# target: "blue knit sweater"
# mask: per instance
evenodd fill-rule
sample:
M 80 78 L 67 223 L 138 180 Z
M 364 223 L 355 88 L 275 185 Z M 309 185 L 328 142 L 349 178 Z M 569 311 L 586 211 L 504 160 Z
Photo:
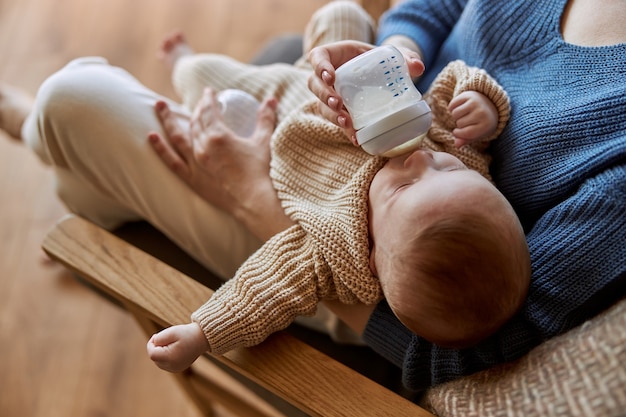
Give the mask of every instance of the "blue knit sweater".
M 499 188 L 512 203 L 525 228 L 532 260 L 533 276 L 528 299 L 520 313 L 492 337 L 471 349 L 455 350 L 438 347 L 411 333 L 398 322 L 384 302 L 380 304 L 368 323 L 364 337 L 373 348 L 403 369 L 404 384 L 409 388 L 420 389 L 518 358 L 545 340 L 575 327 L 626 295 L 626 44 L 606 47 L 581 47 L 565 43 L 560 34 L 560 18 L 567 0 L 409 0 L 385 15 L 381 22 L 379 43 L 391 34 L 404 34 L 415 40 L 422 49 L 428 70 L 417 87 L 424 92 L 436 73 L 451 59 L 461 59 L 490 73 L 508 92 L 512 105 L 511 120 L 503 133 L 492 145 L 493 160 L 492 173 Z

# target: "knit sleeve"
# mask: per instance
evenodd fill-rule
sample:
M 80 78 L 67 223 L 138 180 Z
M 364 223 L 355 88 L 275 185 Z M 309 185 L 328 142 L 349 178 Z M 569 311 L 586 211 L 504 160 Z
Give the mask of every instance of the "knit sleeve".
M 448 64 L 435 79 L 426 95 L 433 111 L 433 116 L 443 129 L 451 132 L 456 126 L 454 121 L 447 110 L 449 104 L 453 98 L 466 91 L 475 91 L 484 95 L 489 98 L 496 108 L 498 117 L 498 126 L 493 134 L 481 140 L 481 142 L 488 142 L 497 138 L 502 132 L 510 117 L 510 104 L 508 96 L 504 89 L 484 70 L 466 65 L 463 61 L 457 60 Z
M 340 129 L 327 121 L 319 112 L 319 106 L 313 101 L 298 110 L 294 110 L 277 129 L 272 141 L 272 157 L 270 175 L 285 213 L 305 231 L 321 261 L 329 271 L 324 275 L 318 275 L 318 287 L 332 287 L 337 299 L 344 303 L 356 303 L 375 304 L 383 297 L 379 281 L 370 270 L 369 261 L 368 197 L 371 180 L 385 162 L 384 158 L 373 157 L 350 143 Z
M 623 212 L 626 205 L 626 166 L 622 165 L 609 169 L 584 183 L 575 194 L 544 214 L 527 236 L 533 267 L 533 275 L 527 299 L 521 311 L 494 335 L 472 348 L 463 350 L 445 349 L 432 344 L 401 327 L 390 311 L 381 305 L 369 320 L 364 336 L 365 341 L 376 350 L 402 367 L 405 386 L 419 390 L 519 358 L 544 341 L 580 325 L 623 297 L 626 292 L 626 217 Z
M 413 40 L 419 46 L 423 53 L 423 58 L 426 68 L 430 68 L 441 46 L 452 30 L 465 6 L 466 0 L 421 0 L 419 1 L 404 1 L 389 10 L 380 18 L 377 42 L 381 43 L 390 36 L 399 35 L 405 36 Z
M 293 226 L 287 230 L 275 236 L 267 242 L 242 265 L 233 278 L 222 285 L 206 303 L 193 313 L 191 317 L 203 330 L 210 346 L 209 351 L 216 354 L 222 354 L 234 348 L 258 345 L 272 333 L 285 328 L 292 323 L 298 315 L 314 315 L 320 295 L 330 296 L 319 292 L 317 275 L 323 276 L 326 272 L 315 270 L 324 264 L 318 258 L 304 231 L 298 226 Z
M 277 128 L 272 138 L 272 156 L 270 176 L 285 213 L 294 221 L 295 225 L 270 239 L 240 267 L 235 276 L 216 291 L 212 298 L 192 315 L 192 320 L 199 324 L 207 337 L 211 352 L 220 354 L 237 347 L 257 345 L 272 333 L 287 327 L 299 315 L 314 315 L 318 301 L 324 299 L 335 299 L 345 303 L 361 302 L 375 305 L 382 297 L 382 288 L 369 268 L 369 245 L 367 221 L 369 184 L 377 171 L 385 162 L 383 158 L 373 157 L 354 147 L 343 135 L 341 130 L 328 122 L 319 114 L 317 103 L 313 101 L 293 111 Z
M 490 76 L 483 70 L 466 65 L 463 61 L 457 60 L 449 63 L 438 75 L 427 92 L 424 94 L 424 98 L 431 108 L 433 121 L 424 144 L 433 150 L 447 152 L 456 156 L 466 165 L 490 180 L 489 166 L 492 158 L 487 151 L 489 142 L 497 138 L 502 132 L 510 118 L 510 104 L 508 96 L 502 87 Z M 466 91 L 476 91 L 488 97 L 496 107 L 498 118 L 498 124 L 494 133 L 488 137 L 459 148 L 454 147 L 454 137 L 452 133 L 457 126 L 448 109 L 449 104 L 453 98 Z

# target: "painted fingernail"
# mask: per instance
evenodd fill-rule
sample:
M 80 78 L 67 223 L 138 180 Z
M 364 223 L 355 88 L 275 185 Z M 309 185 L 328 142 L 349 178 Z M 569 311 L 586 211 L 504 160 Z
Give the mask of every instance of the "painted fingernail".
M 338 107 L 339 100 L 335 97 L 329 97 L 328 102 L 328 106 L 331 108 L 336 110 Z
M 347 127 L 346 126 L 346 117 L 344 116 L 338 116 L 337 121 L 338 125 L 343 128 Z
M 323 72 L 322 70 L 321 77 L 322 79 L 326 84 L 331 85 L 332 81 L 332 77 L 330 76 L 329 72 L 324 70 Z

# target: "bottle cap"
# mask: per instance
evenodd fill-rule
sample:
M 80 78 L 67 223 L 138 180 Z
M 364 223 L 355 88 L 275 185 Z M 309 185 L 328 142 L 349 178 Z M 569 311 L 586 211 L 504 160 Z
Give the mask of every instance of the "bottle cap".
M 373 155 L 380 155 L 388 157 L 392 157 L 409 151 L 415 148 L 419 145 L 431 126 L 432 120 L 431 109 L 425 101 L 421 100 L 397 112 L 389 115 L 364 127 L 356 132 L 357 143 L 367 152 Z

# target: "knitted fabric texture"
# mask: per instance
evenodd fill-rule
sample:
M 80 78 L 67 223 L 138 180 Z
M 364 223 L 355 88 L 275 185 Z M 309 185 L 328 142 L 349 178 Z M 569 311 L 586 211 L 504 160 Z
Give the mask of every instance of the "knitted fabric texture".
M 489 166 L 491 158 L 486 152 L 489 142 L 498 137 L 508 122 L 510 115 L 510 109 L 508 97 L 505 91 L 484 71 L 474 67 L 467 66 L 463 61 L 458 60 L 450 63 L 440 72 L 428 91 L 424 94 L 424 99 L 428 102 L 432 112 L 432 125 L 422 145 L 435 151 L 446 152 L 454 155 L 458 158 L 469 168 L 477 171 L 491 181 Z M 459 148 L 455 147 L 452 132 L 456 126 L 455 122 L 447 109 L 450 101 L 461 93 L 467 91 L 477 91 L 488 97 L 495 106 L 498 114 L 498 124 L 494 133 L 478 142 Z
M 626 293 L 626 133 L 626 43 L 596 47 L 575 45 L 564 41 L 561 31 L 567 0 L 545 2 L 481 0 L 414 0 L 400 3 L 380 20 L 379 41 L 400 34 L 416 40 L 422 50 L 427 71 L 417 84 L 425 92 L 440 67 L 456 59 L 462 59 L 469 65 L 483 68 L 500 83 L 510 97 L 512 117 L 502 133 L 488 148 L 493 158 L 490 171 L 497 186 L 513 206 L 526 232 L 533 272 L 527 299 L 519 313 L 488 340 L 464 350 L 442 348 L 410 333 L 381 301 L 367 324 L 363 338 L 368 345 L 402 369 L 403 381 L 407 388 L 419 390 L 520 358 L 545 341 L 578 326 L 615 302 Z
M 344 303 L 376 304 L 383 296 L 380 284 L 369 268 L 368 209 L 369 186 L 375 174 L 385 163 L 387 159 L 372 156 L 353 146 L 345 137 L 341 129 L 331 124 L 317 112 L 317 103 L 313 102 L 293 111 L 278 127 L 272 139 L 271 176 L 285 212 L 297 224 L 273 237 L 244 263 L 233 278 L 218 289 L 210 300 L 192 314 L 192 319 L 201 326 L 209 342 L 211 352 L 220 354 L 237 347 L 257 345 L 272 333 L 285 328 L 299 315 L 314 315 L 318 301 L 325 299 L 336 299 Z M 452 63 L 441 72 L 439 83 L 423 96 L 433 105 L 433 128 L 423 143 L 434 150 L 454 153 L 469 167 L 488 177 L 488 161 L 483 154 L 488 140 L 494 139 L 508 120 L 509 108 L 506 94 L 485 72 L 470 68 L 459 61 Z M 451 131 L 455 126 L 447 111 L 447 104 L 456 94 L 470 89 L 482 92 L 495 103 L 499 113 L 499 124 L 496 133 L 476 146 L 466 146 L 459 150 L 454 147 Z
M 581 416 L 623 416 L 626 409 L 626 368 L 623 364 L 626 360 L 626 299 L 593 319 L 563 335 L 550 340 L 534 349 L 527 355 L 515 361 L 431 388 L 426 393 L 423 406 L 439 416 L 457 417 L 500 416 L 506 417 Z

